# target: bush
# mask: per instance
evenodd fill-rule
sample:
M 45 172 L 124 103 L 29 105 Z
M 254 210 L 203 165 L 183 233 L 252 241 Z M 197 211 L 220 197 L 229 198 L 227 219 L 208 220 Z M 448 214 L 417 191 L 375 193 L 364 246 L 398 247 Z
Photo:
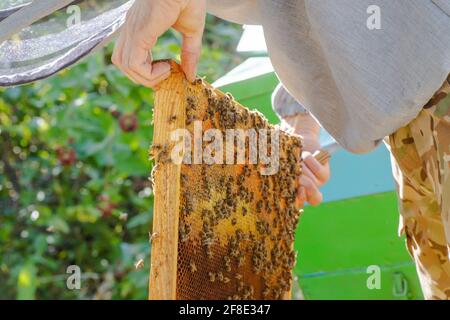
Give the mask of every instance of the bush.
M 152 112 L 153 94 L 150 89 L 134 85 L 110 64 L 112 45 L 102 51 L 49 79 L 24 86 L 0 90 L 0 298 L 57 299 L 143 299 L 147 298 L 150 247 L 148 233 L 151 229 L 153 196 L 148 178 L 151 168 L 147 153 L 152 137 Z M 208 16 L 199 74 L 212 81 L 241 60 L 234 52 L 242 28 Z M 156 58 L 177 57 L 180 40 L 179 35 L 170 32 L 159 41 L 153 53 Z M 69 265 L 79 265 L 83 274 L 81 290 L 68 290 L 66 286 L 66 270 Z M 134 264 L 142 258 L 145 266 L 137 271 Z

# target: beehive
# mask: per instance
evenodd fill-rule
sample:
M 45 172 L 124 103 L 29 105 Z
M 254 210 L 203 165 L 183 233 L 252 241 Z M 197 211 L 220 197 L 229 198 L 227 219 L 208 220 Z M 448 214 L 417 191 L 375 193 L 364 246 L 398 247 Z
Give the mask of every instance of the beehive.
M 177 63 L 172 63 L 172 75 L 160 85 L 156 93 L 154 115 L 154 140 L 150 153 L 156 162 L 152 175 L 155 195 L 149 297 L 153 299 L 285 299 L 289 297 L 292 280 L 291 271 L 296 261 L 296 255 L 293 249 L 294 233 L 300 212 L 295 200 L 299 185 L 301 142 L 300 137 L 282 132 L 270 125 L 260 113 L 251 111 L 240 105 L 229 95 L 216 90 L 200 78 L 189 84 Z M 250 161 L 250 148 L 254 146 L 250 138 L 227 144 L 226 133 L 229 128 L 260 133 L 265 129 L 279 134 L 278 171 L 268 175 L 263 174 L 269 163 L 262 163 L 259 155 L 257 161 Z M 212 144 L 218 138 L 224 147 L 224 163 L 228 151 L 234 161 L 229 164 L 216 162 L 190 164 L 185 160 L 200 157 L 192 143 L 184 134 L 181 153 L 172 135 L 178 129 L 185 129 L 194 137 L 196 132 L 204 134 L 210 129 L 218 129 L 223 135 L 207 141 Z M 245 148 L 245 162 L 238 161 L 238 146 Z M 269 144 L 268 155 L 272 155 L 276 144 Z M 183 162 L 173 160 L 173 154 L 183 156 Z M 201 150 L 205 150 L 208 145 L 204 140 L 201 144 Z M 268 141 L 275 139 L 268 133 Z

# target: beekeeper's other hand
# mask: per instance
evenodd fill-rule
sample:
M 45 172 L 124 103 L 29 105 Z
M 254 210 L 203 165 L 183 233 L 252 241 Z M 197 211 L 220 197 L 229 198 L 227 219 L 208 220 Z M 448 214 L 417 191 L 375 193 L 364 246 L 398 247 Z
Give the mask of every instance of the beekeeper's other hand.
M 300 177 L 300 187 L 297 196 L 297 205 L 301 206 L 306 202 L 314 206 L 318 205 L 323 201 L 323 196 L 320 189 L 330 178 L 330 168 L 328 163 L 324 165 L 319 162 L 313 155 L 316 151 L 320 150 L 321 146 L 319 140 L 320 126 L 315 119 L 308 114 L 302 114 L 291 117 L 285 118 L 286 124 L 284 125 L 291 127 L 295 133 L 301 135 L 303 139 L 303 151 L 302 156 L 303 160 L 302 167 L 302 174 Z
M 206 0 L 136 0 L 128 12 L 113 53 L 112 62 L 134 82 L 149 87 L 153 87 L 170 75 L 170 64 L 166 62 L 160 62 L 152 64 L 151 50 L 157 42 L 158 37 L 172 27 L 182 34 L 181 63 L 188 80 L 193 81 L 195 77 L 197 65 L 200 54 L 206 14 Z

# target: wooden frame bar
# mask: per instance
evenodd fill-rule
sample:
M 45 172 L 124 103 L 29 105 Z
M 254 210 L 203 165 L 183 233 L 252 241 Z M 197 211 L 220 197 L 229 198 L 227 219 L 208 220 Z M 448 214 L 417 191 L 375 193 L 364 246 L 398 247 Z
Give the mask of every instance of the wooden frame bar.
M 176 286 L 178 243 L 179 204 L 180 198 L 180 176 L 181 164 L 175 164 L 170 161 L 171 143 L 171 134 L 175 129 L 185 128 L 185 104 L 186 80 L 184 74 L 176 63 L 172 63 L 172 76 L 160 85 L 156 92 L 154 112 L 154 131 L 153 144 L 159 148 L 159 157 L 165 157 L 167 161 L 158 160 L 154 169 L 154 202 L 153 231 L 149 288 L 149 300 L 174 300 L 176 296 Z

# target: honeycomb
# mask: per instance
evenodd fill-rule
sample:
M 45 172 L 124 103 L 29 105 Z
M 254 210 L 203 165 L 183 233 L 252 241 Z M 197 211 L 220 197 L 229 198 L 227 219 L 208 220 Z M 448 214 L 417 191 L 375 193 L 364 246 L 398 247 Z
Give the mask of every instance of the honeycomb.
M 208 129 L 218 129 L 222 134 L 222 144 L 233 157 L 232 164 L 216 162 L 212 164 L 201 163 L 195 164 L 183 163 L 179 165 L 179 185 L 173 183 L 172 188 L 179 188 L 179 196 L 178 217 L 178 231 L 175 282 L 175 298 L 184 300 L 197 299 L 218 300 L 289 299 L 292 281 L 292 270 L 296 262 L 296 255 L 293 249 L 294 234 L 301 211 L 296 204 L 296 195 L 299 184 L 298 176 L 301 172 L 301 137 L 282 132 L 269 124 L 262 114 L 247 109 L 236 102 L 230 94 L 224 94 L 199 78 L 191 84 L 178 74 L 182 72 L 178 65 L 173 63 L 172 83 L 177 75 L 183 84 L 176 89 L 182 88 L 180 106 L 184 116 L 184 127 L 194 136 L 196 123 L 201 122 L 201 133 L 205 134 Z M 234 140 L 232 144 L 226 142 L 227 129 L 239 129 L 258 132 L 262 129 L 275 130 L 279 133 L 279 168 L 273 175 L 262 174 L 267 163 L 249 160 L 252 143 L 248 136 L 243 140 Z M 156 159 L 155 174 L 170 163 L 168 155 L 173 145 L 153 145 L 150 153 Z M 184 160 L 195 158 L 195 149 L 189 141 L 184 150 Z M 245 150 L 245 162 L 238 161 L 237 146 Z M 163 189 L 155 185 L 155 196 L 163 196 Z M 202 151 L 209 145 L 203 139 Z M 269 156 L 274 150 L 271 144 L 268 151 Z M 157 102 L 159 97 L 161 90 L 157 90 Z M 165 246 L 163 242 L 154 245 Z M 158 272 L 164 272 L 163 266 Z M 166 86 L 164 90 L 171 90 Z

